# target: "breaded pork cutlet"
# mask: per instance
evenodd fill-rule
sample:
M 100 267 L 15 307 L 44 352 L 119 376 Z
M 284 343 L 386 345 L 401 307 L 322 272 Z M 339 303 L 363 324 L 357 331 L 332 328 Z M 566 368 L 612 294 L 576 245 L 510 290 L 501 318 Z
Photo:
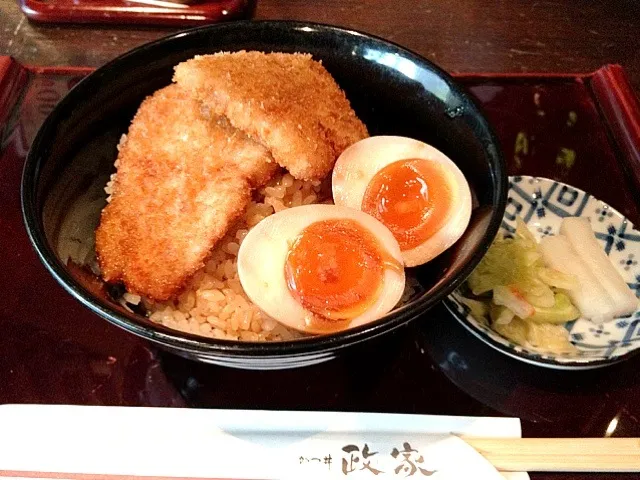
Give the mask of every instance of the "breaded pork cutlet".
M 209 119 L 202 115 L 199 103 L 177 85 L 173 84 L 155 93 L 143 102 L 131 124 L 127 135 L 121 143 L 116 163 L 117 174 L 111 188 L 111 201 L 103 211 L 96 235 L 96 249 L 103 278 L 109 282 L 123 281 L 129 291 L 158 300 L 166 300 L 177 293 L 192 274 L 202 267 L 212 247 L 227 231 L 234 220 L 242 214 L 251 197 L 251 188 L 264 184 L 278 168 L 268 151 L 223 120 Z
M 335 161 L 345 148 L 368 135 L 365 125 L 358 119 L 343 92 L 325 68 L 308 54 L 243 52 L 219 53 L 195 57 L 176 66 L 174 80 L 217 114 L 226 116 L 232 125 L 265 145 L 271 152 L 276 161 L 296 178 L 307 180 L 322 179 L 329 173 Z

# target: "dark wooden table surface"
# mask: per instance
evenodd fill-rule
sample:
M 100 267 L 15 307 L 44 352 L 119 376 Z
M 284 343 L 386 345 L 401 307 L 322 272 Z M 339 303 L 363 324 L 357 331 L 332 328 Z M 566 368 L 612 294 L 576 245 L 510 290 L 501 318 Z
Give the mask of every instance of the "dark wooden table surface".
M 531 0 L 460 0 L 456 2 L 433 0 L 259 0 L 256 18 L 310 20 L 341 25 L 369 32 L 401 44 L 431 59 L 450 72 L 582 72 L 591 71 L 606 63 L 620 63 L 626 68 L 636 89 L 640 91 L 640 2 L 633 0 L 606 1 L 596 0 L 535 1 Z M 165 28 L 39 26 L 26 21 L 14 0 L 0 0 L 0 54 L 9 54 L 26 63 L 46 65 L 76 65 L 97 66 L 136 46 L 167 34 L 173 30 Z
M 430 321 L 418 326 L 416 322 L 367 347 L 368 356 L 358 349 L 321 367 L 297 371 L 254 373 L 196 364 L 156 350 L 83 310 L 72 298 L 63 294 L 36 262 L 26 268 L 11 267 L 15 276 L 28 278 L 32 287 L 58 301 L 33 305 L 38 318 L 0 323 L 0 403 L 78 403 L 83 404 L 258 408 L 380 411 L 464 415 L 508 415 L 522 418 L 525 436 L 640 436 L 640 382 L 637 375 L 640 357 L 602 371 L 569 373 L 541 369 L 511 360 L 479 342 L 438 308 Z M 636 0 L 612 2 L 590 0 L 542 1 L 520 0 L 502 1 L 460 0 L 456 2 L 405 0 L 259 0 L 256 18 L 309 20 L 337 24 L 370 32 L 403 45 L 431 59 L 450 72 L 588 72 L 608 63 L 623 64 L 636 90 L 640 92 L 640 3 Z M 28 23 L 13 0 L 0 0 L 0 55 L 12 55 L 24 64 L 98 66 L 133 47 L 175 31 L 164 27 L 44 26 Z M 10 179 L 16 192 L 0 192 L 0 200 L 11 206 L 17 232 L 20 224 L 17 188 L 21 167 L 15 161 L 11 169 L 0 172 L 0 179 Z M 587 186 L 603 199 L 623 198 L 601 183 Z M 20 256 L 32 263 L 36 261 L 21 230 L 18 235 Z M 19 308 L 22 289 L 13 300 L 6 292 L 0 309 Z M 533 479 L 579 479 L 584 475 L 534 474 Z M 638 478 L 633 475 L 591 476 L 587 478 Z M 12 312 L 2 318 L 17 319 Z

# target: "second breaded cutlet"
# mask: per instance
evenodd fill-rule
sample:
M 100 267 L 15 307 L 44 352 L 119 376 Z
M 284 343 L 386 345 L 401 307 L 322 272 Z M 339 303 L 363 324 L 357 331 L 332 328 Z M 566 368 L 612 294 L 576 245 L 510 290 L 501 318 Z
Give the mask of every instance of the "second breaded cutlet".
M 233 53 L 219 53 L 195 57 L 175 67 L 174 81 L 190 92 L 217 114 L 226 116 L 232 125 L 265 145 L 278 163 L 295 177 L 303 180 L 322 179 L 329 173 L 338 156 L 350 145 L 368 136 L 366 127 L 357 117 L 344 93 L 324 67 L 307 54 L 267 53 L 242 51 Z
M 103 278 L 108 282 L 122 281 L 130 292 L 141 294 L 156 300 L 166 300 L 177 294 L 191 275 L 201 268 L 215 243 L 222 238 L 236 218 L 242 214 L 251 198 L 251 189 L 266 183 L 278 168 L 268 151 L 222 119 L 209 119 L 201 113 L 201 104 L 175 84 L 158 91 L 143 102 L 131 123 L 128 133 L 119 146 L 116 177 L 113 183 L 110 203 L 103 210 L 96 236 L 96 249 Z

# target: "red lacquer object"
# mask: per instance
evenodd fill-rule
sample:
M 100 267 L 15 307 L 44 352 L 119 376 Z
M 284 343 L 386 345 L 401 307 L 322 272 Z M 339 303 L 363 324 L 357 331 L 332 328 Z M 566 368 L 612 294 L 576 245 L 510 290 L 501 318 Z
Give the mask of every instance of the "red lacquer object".
M 216 22 L 249 18 L 254 12 L 257 0 L 187 0 L 182 2 L 174 0 L 19 0 L 22 11 L 32 21 L 44 23 L 83 23 L 156 25 L 182 27 L 213 23 Z

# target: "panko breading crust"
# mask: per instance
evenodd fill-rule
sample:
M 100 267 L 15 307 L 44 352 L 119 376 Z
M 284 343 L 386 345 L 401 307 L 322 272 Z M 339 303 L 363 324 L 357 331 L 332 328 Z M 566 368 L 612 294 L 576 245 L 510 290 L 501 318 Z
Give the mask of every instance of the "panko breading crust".
M 129 291 L 158 300 L 166 300 L 178 293 L 190 276 L 200 269 L 213 246 L 227 231 L 234 220 L 242 214 L 251 197 L 251 188 L 264 184 L 278 168 L 267 150 L 230 125 L 223 119 L 207 119 L 201 112 L 201 105 L 188 93 L 175 84 L 158 91 L 142 103 L 119 149 L 117 172 L 112 188 L 111 201 L 103 211 L 96 235 L 96 249 L 103 278 L 108 282 L 123 281 Z
M 232 125 L 266 146 L 277 162 L 297 178 L 307 180 L 324 178 L 330 171 L 335 161 L 345 148 L 368 136 L 365 125 L 357 118 L 344 93 L 323 66 L 308 54 L 263 53 L 242 51 L 199 56 L 175 66 L 174 81 L 194 95 L 216 114 L 226 116 Z

